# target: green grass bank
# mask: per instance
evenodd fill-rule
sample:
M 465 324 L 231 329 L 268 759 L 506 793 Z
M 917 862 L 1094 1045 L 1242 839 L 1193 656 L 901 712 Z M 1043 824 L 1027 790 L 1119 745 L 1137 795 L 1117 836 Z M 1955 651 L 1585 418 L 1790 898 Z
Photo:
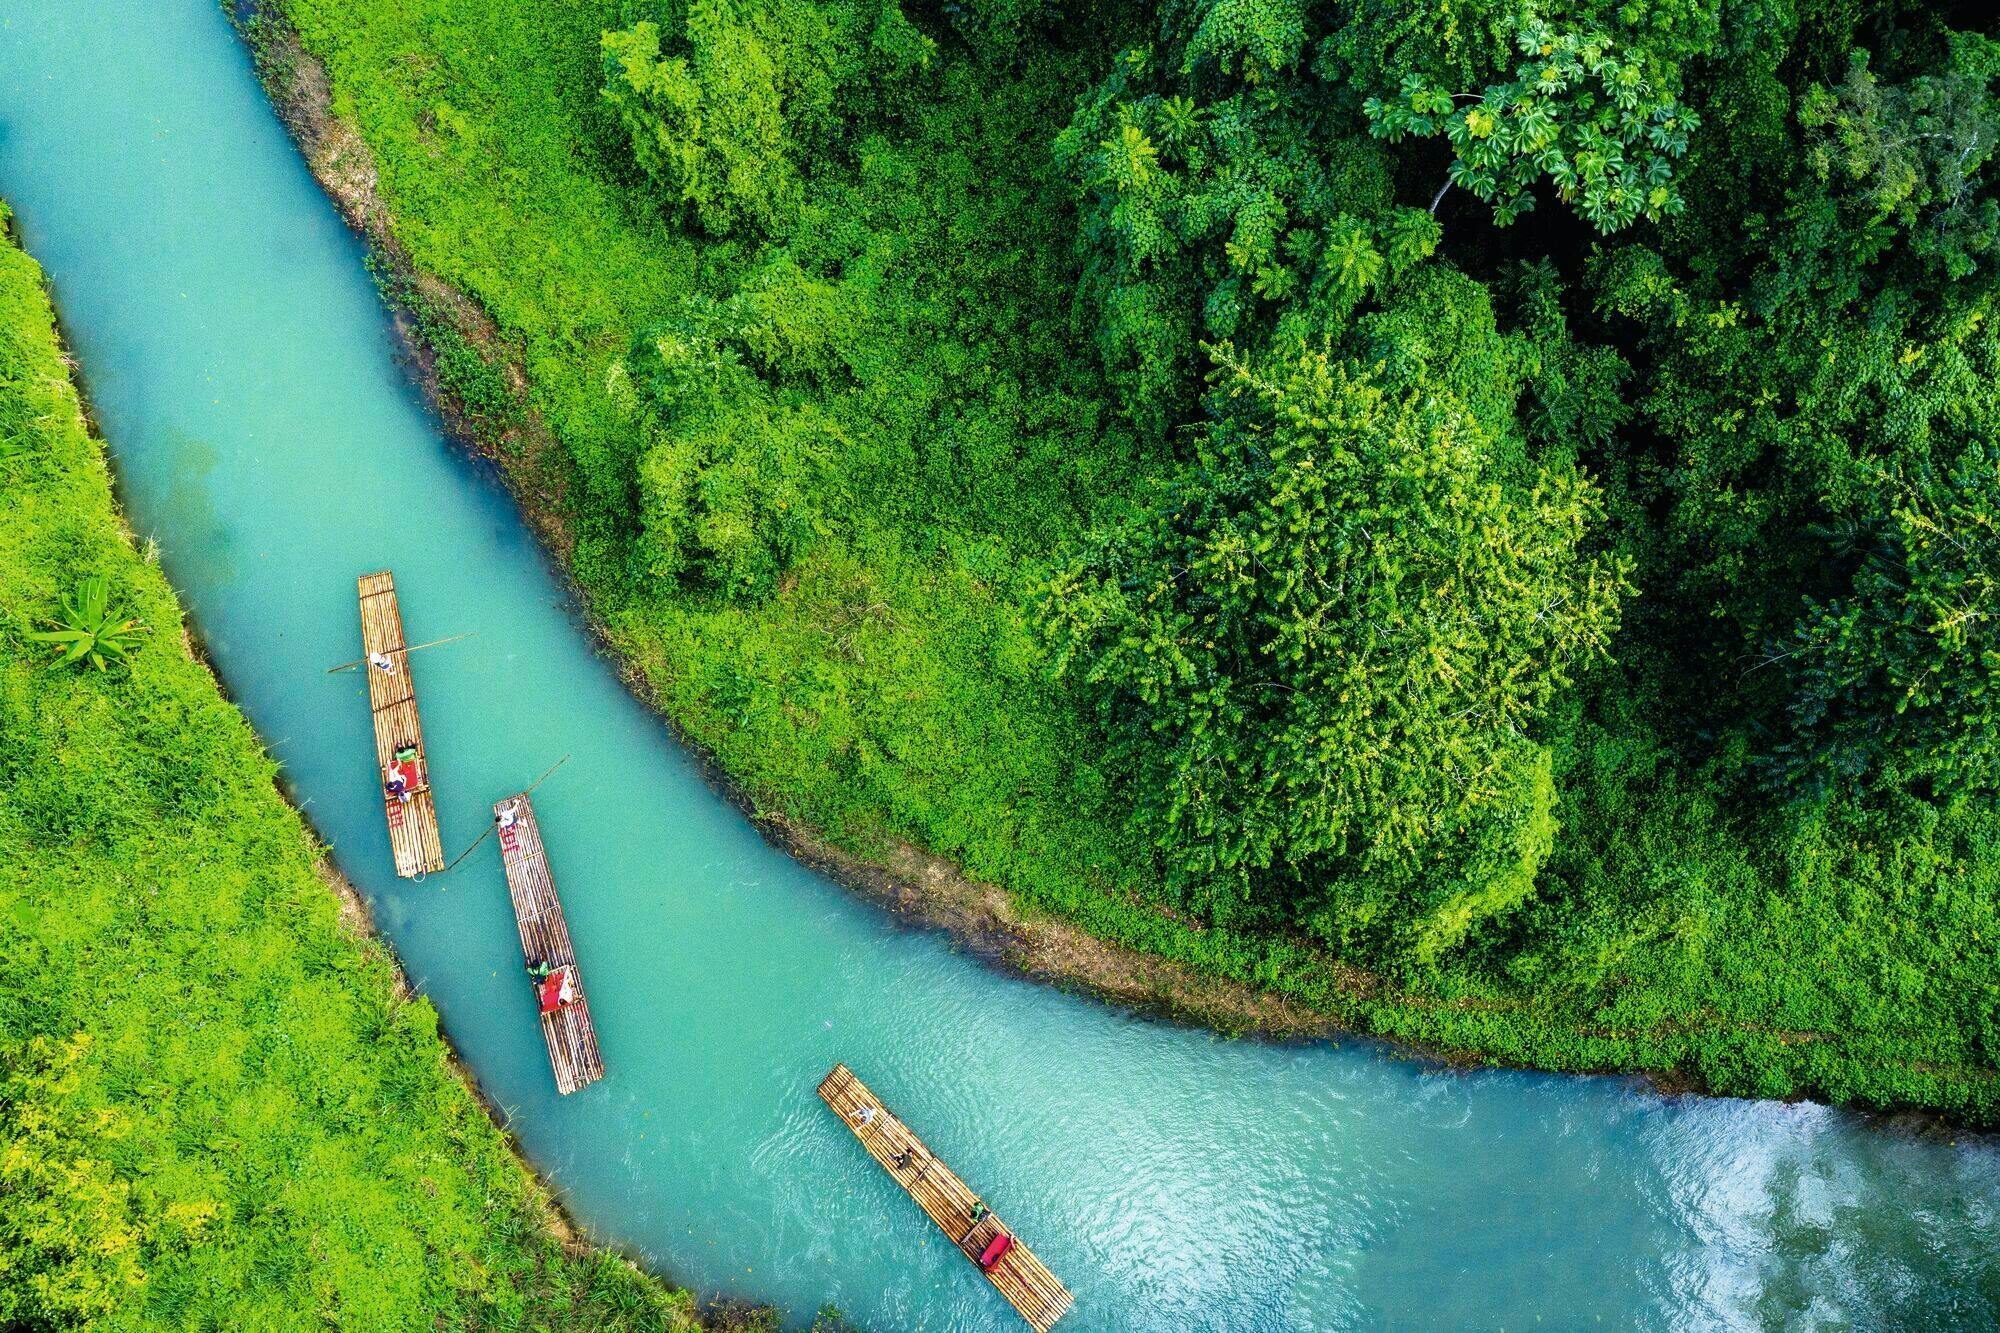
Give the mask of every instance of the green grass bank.
M 644 690 L 765 812 L 818 831 L 845 855 L 905 867 L 913 846 L 1003 890 L 1026 918 L 1048 917 L 1187 970 L 1269 992 L 1340 1025 L 1474 1060 L 1574 1071 L 1648 1070 L 1675 1087 L 1935 1110 L 1977 1124 L 2000 1117 L 2000 817 L 1984 799 L 1944 802 L 1908 788 L 1851 800 L 1776 803 L 1744 757 L 1759 729 L 1706 696 L 1707 620 L 1673 601 L 1694 577 L 1659 514 L 1674 361 L 1673 329 L 1731 327 L 1735 316 L 1667 312 L 1651 335 L 1611 329 L 1614 318 L 1688 296 L 1627 251 L 1598 277 L 1604 293 L 1549 317 L 1506 234 L 1455 221 L 1457 275 L 1436 258 L 1400 273 L 1368 247 L 1326 335 L 1461 396 L 1502 455 L 1578 458 L 1606 481 L 1607 537 L 1640 586 L 1607 661 L 1586 661 L 1532 725 L 1546 794 L 1534 884 L 1439 953 L 1354 934 L 1363 912 L 1226 909 L 1174 887 L 1166 854 L 1132 814 L 1148 796 L 1085 689 L 1053 672 L 1037 608 L 1075 551 L 1185 478 L 1191 449 L 1146 413 L 1194 428 L 1199 319 L 1135 334 L 1091 331 L 1092 238 L 1130 218 L 1089 219 L 1056 140 L 1113 79 L 1131 99 L 1174 63 L 1115 57 L 1119 40 L 1151 31 L 1143 6 L 1091 21 L 1045 5 L 907 6 L 916 39 L 885 18 L 864 47 L 912 75 L 698 69 L 719 87 L 740 76 L 746 106 L 778 79 L 797 161 L 756 188 L 688 179 L 688 209 L 662 198 L 607 99 L 602 36 L 649 16 L 695 28 L 708 9 L 594 0 L 553 7 L 495 0 L 292 0 L 249 28 L 277 102 L 310 127 L 320 177 L 397 252 L 386 286 L 431 348 L 434 377 L 459 423 L 500 460 Z M 1430 194 L 1442 164 L 1394 158 L 1335 90 L 1302 111 L 1267 112 L 1323 67 L 1300 57 L 1241 98 L 1329 157 L 1317 195 L 1366 218 Z M 1205 306 L 1305 300 L 1238 217 L 1228 263 L 1265 268 L 1226 277 Z M 1775 135 L 1729 123 L 1691 151 L 1687 173 L 1734 180 Z M 786 28 L 822 11 L 774 2 L 744 20 L 771 52 L 819 49 Z M 1565 247 L 1571 284 L 1595 241 L 1553 224 L 1522 243 Z M 1688 77 L 1689 97 L 1739 98 L 1721 68 Z M 1302 192 L 1296 143 L 1256 168 Z M 1722 247 L 1697 207 L 1667 240 Z M 1126 119 L 1202 112 L 1156 97 Z M 1451 337 L 1473 352 L 1441 361 L 1423 347 Z
M 409 994 L 305 826 L 275 787 L 275 766 L 189 645 L 173 593 L 119 520 L 102 446 L 89 435 L 37 265 L 8 239 L 0 205 L 0 878 L 0 948 L 10 964 L 0 1022 L 0 1328 L 294 1328 L 303 1320 L 348 1328 L 699 1329 L 694 1299 L 575 1239 L 454 1067 L 430 1003 Z M 50 669 L 50 647 L 25 636 L 46 630 L 83 577 L 106 581 L 113 617 L 146 625 L 127 661 Z

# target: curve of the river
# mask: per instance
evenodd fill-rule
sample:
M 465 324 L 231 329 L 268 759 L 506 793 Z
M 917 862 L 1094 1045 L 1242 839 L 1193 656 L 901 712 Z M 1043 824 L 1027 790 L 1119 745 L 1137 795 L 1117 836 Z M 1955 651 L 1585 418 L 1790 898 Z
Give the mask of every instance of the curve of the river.
M 872 1328 L 1008 1329 L 1013 1316 L 813 1097 L 819 1074 L 846 1059 L 995 1204 L 1076 1291 L 1081 1329 L 1686 1326 L 1819 1322 L 1869 1327 L 1991 1326 L 2000 1307 L 2000 1157 L 1991 1141 L 1910 1135 L 1820 1107 L 1661 1099 L 1619 1080 L 1430 1072 L 1366 1046 L 1243 1044 L 1133 1017 L 987 970 L 932 933 L 905 929 L 762 843 L 600 661 L 506 495 L 446 443 L 403 374 L 359 248 L 314 184 L 266 103 L 215 0 L 11 0 L 0 13 L 0 185 L 53 284 L 141 536 L 154 539 L 223 676 L 526 1149 L 586 1225 L 697 1287 L 779 1302 L 798 1317 L 830 1300 Z M 324 671 L 356 655 L 355 573 L 394 568 L 413 640 L 478 631 L 417 664 L 448 847 L 461 849 L 485 826 L 489 802 L 571 755 L 537 799 L 587 970 L 610 1077 L 568 1100 L 553 1094 L 491 840 L 451 876 L 405 884 L 389 872 L 361 677 Z

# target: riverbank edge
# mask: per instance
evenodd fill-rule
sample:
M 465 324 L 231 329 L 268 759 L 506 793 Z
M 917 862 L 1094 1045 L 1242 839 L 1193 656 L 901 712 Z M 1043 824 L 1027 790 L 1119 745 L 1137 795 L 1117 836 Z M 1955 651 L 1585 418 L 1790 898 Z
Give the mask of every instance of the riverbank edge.
M 412 292 L 430 308 L 432 330 L 441 314 L 446 335 L 462 339 L 497 367 L 520 409 L 515 422 L 495 429 L 468 410 L 439 373 L 439 357 L 425 324 L 391 297 L 387 303 L 412 376 L 456 443 L 497 471 L 577 607 L 581 623 L 627 685 L 696 761 L 711 786 L 750 820 L 773 846 L 913 925 L 944 930 L 963 950 L 999 969 L 1137 1013 L 1235 1036 L 1278 1041 L 1351 1039 L 1369 1042 L 1439 1070 L 1506 1069 L 1631 1079 L 1663 1097 L 1743 1095 L 1715 1092 L 1698 1070 L 1606 1063 L 1535 1061 L 1480 1048 L 1436 1045 L 1393 1032 L 1368 1017 L 1368 1009 L 1415 1012 L 1452 1003 L 1412 996 L 1400 1003 L 1387 981 L 1328 958 L 1323 969 L 1352 1007 L 1323 1008 L 1097 936 L 1062 918 L 1029 907 L 1002 887 L 975 879 L 949 859 L 899 839 L 880 857 L 841 848 L 824 832 L 774 811 L 760 792 L 730 774 L 700 742 L 686 734 L 638 666 L 615 645 L 567 566 L 572 543 L 559 512 L 560 492 L 550 488 L 538 464 L 557 444 L 527 402 L 527 379 L 478 302 L 414 263 L 395 235 L 393 214 L 379 193 L 372 150 L 358 129 L 334 112 L 331 81 L 319 59 L 305 48 L 283 12 L 285 0 L 239 0 L 234 14 L 267 95 L 318 183 L 367 247 L 385 292 Z M 1830 1097 L 1824 1088 L 1806 1084 L 1781 1102 L 1826 1101 L 1903 1128 L 1977 1128 L 1982 1122 L 1930 1105 L 1859 1102 Z M 1821 1041 L 1822 1033 L 1796 1033 L 1788 1041 Z
M 507 1157 L 523 1182 L 524 1194 L 543 1233 L 575 1259 L 595 1251 L 613 1256 L 642 1279 L 668 1289 L 693 1292 L 625 1248 L 593 1237 L 531 1161 L 508 1122 L 504 1108 L 491 1097 L 457 1047 L 440 1015 L 436 1031 L 444 1066 L 492 1124 Z M 273 791 L 299 824 L 314 853 L 313 871 L 337 904 L 337 918 L 343 933 L 363 956 L 381 961 L 390 973 L 393 998 L 401 1005 L 420 996 L 392 942 L 378 927 L 367 899 L 338 868 L 330 845 L 287 785 L 282 767 L 273 776 Z M 82 429 L 101 452 L 111 481 L 111 514 L 127 545 L 147 559 L 147 551 L 128 518 L 121 474 L 104 437 L 80 362 L 73 353 L 55 290 L 44 272 L 40 280 L 52 317 L 54 342 L 68 368 Z M 218 696 L 239 714 L 242 710 L 209 654 L 198 625 L 184 611 L 178 619 L 181 655 L 205 675 Z M 721 1331 L 759 1327 L 758 1318 L 774 1308 L 720 1297 L 699 1307 L 703 1325 Z M 26 250 L 12 217 L 0 211 L 0 242 Z

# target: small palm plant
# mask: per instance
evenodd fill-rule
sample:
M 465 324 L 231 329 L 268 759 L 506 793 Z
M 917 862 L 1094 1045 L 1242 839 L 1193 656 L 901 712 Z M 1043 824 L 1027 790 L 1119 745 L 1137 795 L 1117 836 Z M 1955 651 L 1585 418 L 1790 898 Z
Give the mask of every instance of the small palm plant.
M 111 659 L 125 660 L 150 628 L 137 618 L 117 619 L 110 610 L 108 583 L 102 576 L 84 577 L 73 594 L 64 598 L 57 630 L 29 633 L 30 640 L 56 646 L 57 656 L 50 666 L 58 667 L 87 661 L 101 671 L 107 670 Z

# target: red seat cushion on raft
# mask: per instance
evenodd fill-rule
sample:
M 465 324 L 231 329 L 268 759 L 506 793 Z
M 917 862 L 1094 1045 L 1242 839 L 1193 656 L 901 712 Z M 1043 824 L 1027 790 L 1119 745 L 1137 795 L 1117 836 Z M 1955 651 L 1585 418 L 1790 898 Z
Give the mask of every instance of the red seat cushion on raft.
M 1013 1244 L 1012 1236 L 1004 1231 L 996 1234 L 988 1244 L 980 1256 L 978 1262 L 981 1269 L 991 1269 L 1007 1252 Z
M 542 980 L 538 987 L 540 1011 L 545 1014 L 553 1012 L 562 1007 L 562 992 L 566 974 L 566 970 L 558 969 Z

